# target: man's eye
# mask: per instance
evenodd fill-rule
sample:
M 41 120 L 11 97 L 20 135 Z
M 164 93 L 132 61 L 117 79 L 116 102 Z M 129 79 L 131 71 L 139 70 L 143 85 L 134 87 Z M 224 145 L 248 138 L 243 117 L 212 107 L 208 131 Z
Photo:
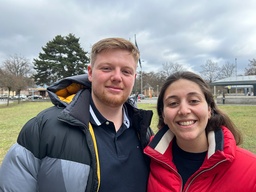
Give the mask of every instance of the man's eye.
M 129 70 L 123 70 L 123 73 L 126 75 L 131 75 L 133 73 Z
M 110 71 L 112 69 L 109 67 L 102 67 L 102 70 L 105 71 Z

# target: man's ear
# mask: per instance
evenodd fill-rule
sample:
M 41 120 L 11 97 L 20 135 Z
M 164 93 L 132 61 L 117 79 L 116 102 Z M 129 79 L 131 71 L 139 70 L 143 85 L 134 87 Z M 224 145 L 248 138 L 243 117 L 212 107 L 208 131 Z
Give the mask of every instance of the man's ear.
M 92 81 L 92 68 L 91 63 L 90 66 L 89 64 L 87 68 L 88 74 L 88 80 L 91 81 Z

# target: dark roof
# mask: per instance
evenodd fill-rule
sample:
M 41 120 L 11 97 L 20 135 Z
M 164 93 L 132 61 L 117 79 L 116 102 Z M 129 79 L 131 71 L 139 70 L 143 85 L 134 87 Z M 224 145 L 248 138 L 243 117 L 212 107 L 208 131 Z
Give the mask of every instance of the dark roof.
M 256 85 L 256 75 L 252 75 L 248 76 L 240 76 L 230 77 L 216 81 L 211 83 L 211 85 L 217 86 L 234 85 Z

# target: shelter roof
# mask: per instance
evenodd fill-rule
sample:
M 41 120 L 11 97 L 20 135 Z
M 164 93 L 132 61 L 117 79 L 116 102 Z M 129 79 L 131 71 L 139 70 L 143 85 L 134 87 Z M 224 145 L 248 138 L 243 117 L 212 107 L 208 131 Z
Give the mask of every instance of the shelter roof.
M 211 83 L 211 85 L 217 86 L 234 85 L 255 85 L 256 83 L 256 75 L 252 75 L 248 76 L 238 76 L 230 77 L 219 80 L 216 81 Z

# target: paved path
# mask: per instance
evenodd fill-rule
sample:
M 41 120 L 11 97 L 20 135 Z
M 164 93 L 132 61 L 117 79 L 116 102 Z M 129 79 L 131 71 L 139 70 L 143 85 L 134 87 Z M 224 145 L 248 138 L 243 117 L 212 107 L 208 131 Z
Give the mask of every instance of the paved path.
M 0 99 L 0 105 L 5 105 L 3 104 L 7 105 L 7 100 L 4 99 Z M 9 100 L 9 104 L 13 102 L 12 100 Z
M 139 101 L 137 102 L 140 103 L 149 103 L 156 104 L 157 102 L 157 97 L 153 97 L 151 98 L 146 98 Z

